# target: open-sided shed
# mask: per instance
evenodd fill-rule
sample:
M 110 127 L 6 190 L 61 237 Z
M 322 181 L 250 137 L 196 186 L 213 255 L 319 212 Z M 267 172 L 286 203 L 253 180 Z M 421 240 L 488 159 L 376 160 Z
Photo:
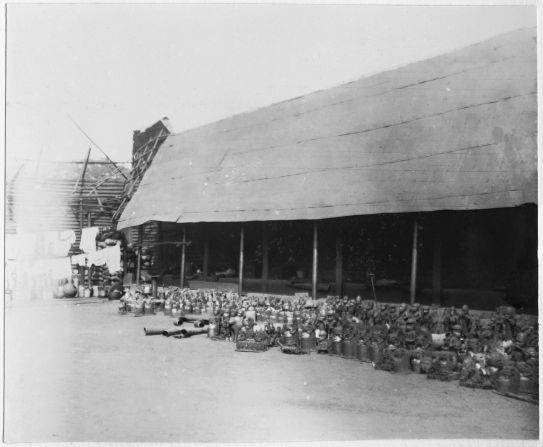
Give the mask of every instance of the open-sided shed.
M 536 29 L 530 28 L 510 33 L 443 55 L 228 118 L 197 128 L 168 136 L 160 148 L 118 223 L 119 228 L 135 226 L 151 221 L 186 223 L 315 220 L 385 213 L 416 213 L 443 210 L 463 211 L 514 207 L 537 202 L 537 96 Z M 314 252 L 316 265 L 317 229 L 315 225 Z M 316 268 L 314 264 L 313 289 L 315 293 Z

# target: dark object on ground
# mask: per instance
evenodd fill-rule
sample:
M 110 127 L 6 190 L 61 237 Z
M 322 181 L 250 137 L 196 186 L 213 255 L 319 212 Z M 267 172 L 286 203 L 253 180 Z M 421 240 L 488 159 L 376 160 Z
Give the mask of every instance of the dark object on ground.
M 123 292 L 119 290 L 115 289 L 111 289 L 109 292 L 108 297 L 109 300 L 116 300 L 120 299 L 123 294 Z
M 210 324 L 210 320 L 206 319 L 201 319 L 194 322 L 194 327 L 198 328 L 202 328 Z
M 179 319 L 173 323 L 176 326 L 180 326 L 184 324 L 182 323 L 189 322 L 193 322 L 198 321 L 197 319 L 193 318 L 189 318 L 182 316 L 183 317 L 179 317 Z
M 166 330 L 162 331 L 162 335 L 166 336 L 167 337 L 182 334 L 188 332 L 184 329 L 178 329 L 176 330 L 169 330 L 171 331 Z
M 152 329 L 144 328 L 144 331 L 146 336 L 153 335 L 162 335 L 164 331 L 161 329 Z
M 207 330 L 192 331 L 188 331 L 184 329 L 181 329 L 178 334 L 174 335 L 174 338 L 179 339 L 188 338 L 192 336 L 197 335 L 207 334 Z
M 264 352 L 268 350 L 268 341 L 244 340 L 238 340 L 236 343 L 236 351 L 241 352 Z

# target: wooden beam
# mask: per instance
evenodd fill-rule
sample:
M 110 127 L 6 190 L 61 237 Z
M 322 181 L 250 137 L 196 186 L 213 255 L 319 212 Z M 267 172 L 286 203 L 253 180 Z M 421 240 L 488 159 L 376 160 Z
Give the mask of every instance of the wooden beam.
M 85 180 L 85 176 L 91 151 L 91 147 L 89 147 L 87 155 L 85 161 L 83 169 L 81 178 L 81 182 L 79 190 L 79 208 L 80 226 L 80 230 L 82 233 L 83 223 L 83 189 Z
M 204 223 L 203 225 L 204 227 L 204 231 L 203 262 L 203 273 L 204 277 L 208 277 L 209 261 L 209 226 Z
M 262 226 L 262 292 L 267 292 L 268 290 L 269 263 L 269 232 L 267 223 L 263 221 Z
M 240 232 L 240 244 L 239 265 L 239 274 L 238 291 L 238 295 L 241 296 L 243 288 L 243 277 L 244 255 L 244 228 L 243 224 L 242 224 Z
M 140 282 L 141 270 L 141 253 L 142 249 L 143 233 L 143 229 L 142 225 L 138 225 L 138 249 L 137 266 L 136 279 L 136 283 L 138 286 Z
M 312 278 L 312 298 L 315 300 L 317 297 L 317 284 L 318 278 L 317 279 L 318 268 L 317 270 L 318 264 L 318 225 L 316 221 L 314 221 L 313 226 L 313 255 Z
M 411 273 L 410 296 L 410 301 L 412 305 L 415 302 L 416 290 L 417 261 L 418 255 L 418 222 L 415 217 L 413 228 L 413 236 L 412 259 Z
M 341 230 L 338 227 L 336 234 L 336 260 L 335 283 L 335 290 L 336 296 L 342 296 L 343 292 L 343 280 L 342 276 L 343 262 L 342 251 L 343 253 L 343 247 Z
M 163 270 L 164 249 L 162 245 L 160 245 L 155 251 L 156 258 L 155 261 L 155 273 Z M 163 236 L 162 221 L 157 221 L 156 226 L 157 224 L 158 241 L 162 241 L 163 240 Z
M 180 287 L 182 288 L 184 287 L 185 277 L 185 267 L 186 245 L 186 228 L 187 227 L 183 226 L 183 241 L 181 255 L 180 279 Z
M 432 303 L 435 304 L 442 305 L 442 295 L 441 272 L 442 257 L 441 253 L 442 247 L 442 232 L 440 226 L 440 222 L 438 219 L 434 219 L 433 226 L 433 255 L 432 278 Z

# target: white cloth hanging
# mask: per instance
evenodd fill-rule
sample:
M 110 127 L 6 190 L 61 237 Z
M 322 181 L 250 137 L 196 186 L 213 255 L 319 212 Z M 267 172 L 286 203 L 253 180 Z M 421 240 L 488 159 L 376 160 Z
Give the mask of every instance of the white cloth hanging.
M 80 249 L 86 253 L 92 253 L 96 251 L 96 237 L 99 231 L 99 227 L 88 227 L 82 229 L 82 232 L 80 244 Z
M 108 269 L 111 274 L 115 273 L 121 270 L 121 253 L 119 244 L 115 244 L 117 245 L 110 246 L 104 249 L 105 254 L 106 262 Z

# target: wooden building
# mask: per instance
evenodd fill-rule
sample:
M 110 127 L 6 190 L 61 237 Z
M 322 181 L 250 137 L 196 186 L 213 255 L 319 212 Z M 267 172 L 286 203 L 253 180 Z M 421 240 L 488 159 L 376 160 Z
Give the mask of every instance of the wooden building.
M 368 279 L 375 278 L 379 297 L 450 303 L 462 301 L 489 308 L 506 299 L 526 308 L 537 306 L 537 95 L 536 28 L 529 28 L 502 35 L 463 49 L 228 118 L 183 132 L 166 136 L 119 219 L 118 228 L 136 227 L 156 221 L 162 239 L 186 238 L 192 242 L 185 252 L 187 263 L 194 262 L 206 275 L 232 267 L 244 290 L 282 291 L 288 285 L 293 291 L 308 286 L 312 293 L 369 294 Z M 163 249 L 162 270 L 180 258 L 181 247 Z

